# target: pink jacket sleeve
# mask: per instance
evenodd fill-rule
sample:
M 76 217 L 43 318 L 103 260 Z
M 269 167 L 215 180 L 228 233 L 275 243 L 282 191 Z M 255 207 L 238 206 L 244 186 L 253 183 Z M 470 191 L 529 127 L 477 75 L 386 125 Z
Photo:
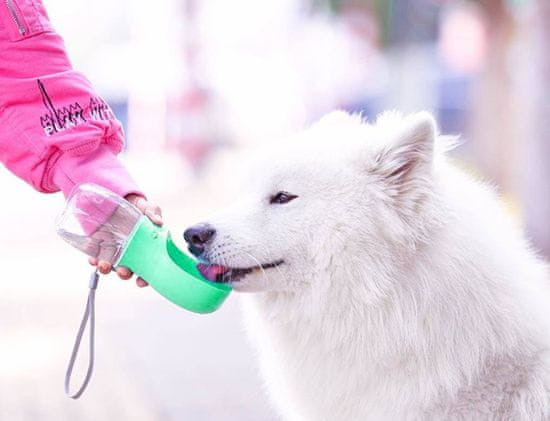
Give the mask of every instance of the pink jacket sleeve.
M 124 136 L 120 122 L 116 119 L 108 105 L 96 94 L 89 81 L 81 74 L 73 70 L 64 48 L 63 40 L 52 28 L 41 0 L 0 0 L 0 161 L 9 169 L 41 192 L 54 192 L 62 190 L 67 197 L 75 185 L 91 181 L 124 196 L 130 193 L 142 194 L 116 155 L 122 150 Z

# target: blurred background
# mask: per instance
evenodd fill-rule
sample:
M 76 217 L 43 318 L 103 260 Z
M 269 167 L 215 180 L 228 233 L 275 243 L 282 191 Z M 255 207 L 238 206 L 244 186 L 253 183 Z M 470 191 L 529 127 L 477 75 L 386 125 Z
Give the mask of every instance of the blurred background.
M 150 198 L 163 206 L 166 222 L 178 239 L 187 225 L 195 222 L 230 198 L 229 182 L 240 168 L 239 151 L 250 145 L 272 142 L 311 123 L 336 107 L 361 113 L 370 120 L 386 108 L 406 111 L 430 110 L 436 114 L 443 133 L 461 135 L 462 145 L 452 153 L 461 164 L 495 184 L 540 254 L 550 257 L 550 102 L 550 2 L 546 0 L 232 0 L 158 0 L 151 2 L 96 0 L 44 0 L 54 26 L 64 37 L 75 67 L 85 73 L 125 125 L 128 143 L 123 158 Z M 233 296 L 218 313 L 201 317 L 179 310 L 149 290 L 140 290 L 112 276 L 103 279 L 98 293 L 97 360 L 95 376 L 85 397 L 75 402 L 65 398 L 61 389 L 65 367 L 85 301 L 88 273 L 85 259 L 55 236 L 53 220 L 63 207 L 62 195 L 40 195 L 0 167 L 0 185 L 5 198 L 0 221 L 0 420 L 275 420 L 256 368 L 253 348 L 248 343 L 239 318 L 238 297 Z

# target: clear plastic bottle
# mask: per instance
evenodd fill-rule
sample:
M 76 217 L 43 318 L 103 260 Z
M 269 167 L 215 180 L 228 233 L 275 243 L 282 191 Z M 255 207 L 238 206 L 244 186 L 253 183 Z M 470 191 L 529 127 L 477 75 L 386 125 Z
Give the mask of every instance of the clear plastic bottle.
M 56 229 L 59 235 L 66 241 L 89 256 L 110 262 L 114 266 L 125 248 L 128 240 L 143 214 L 133 205 L 121 197 L 110 191 L 95 184 L 84 184 L 76 188 L 67 201 L 67 205 L 61 215 L 56 219 Z

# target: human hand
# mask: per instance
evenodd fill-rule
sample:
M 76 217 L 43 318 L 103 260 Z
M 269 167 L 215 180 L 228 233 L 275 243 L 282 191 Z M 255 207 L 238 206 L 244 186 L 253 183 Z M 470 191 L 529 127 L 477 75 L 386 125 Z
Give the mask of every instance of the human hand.
M 154 223 L 160 226 L 163 224 L 162 217 L 162 212 L 159 206 L 153 204 L 140 195 L 134 194 L 129 194 L 124 198 L 135 206 Z M 99 272 L 103 274 L 109 274 L 113 268 L 110 262 L 96 257 L 90 257 L 89 262 L 91 265 L 96 266 Z M 133 274 L 128 268 L 122 267 L 117 267 L 116 272 L 120 279 L 127 280 L 131 278 Z M 145 280 L 140 277 L 136 277 L 136 285 L 139 287 L 145 287 L 149 284 Z

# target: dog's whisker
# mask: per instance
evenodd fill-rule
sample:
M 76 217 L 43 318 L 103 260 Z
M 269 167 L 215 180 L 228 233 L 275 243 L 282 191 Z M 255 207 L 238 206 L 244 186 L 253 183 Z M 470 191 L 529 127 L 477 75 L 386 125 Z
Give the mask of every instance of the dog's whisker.
M 280 276 L 285 282 L 287 279 L 282 272 L 278 264 L 277 266 L 271 267 L 275 269 L 276 269 Z M 265 251 L 265 246 L 261 246 L 261 245 L 257 247 Z
M 267 275 L 265 270 L 262 266 L 262 265 L 258 259 L 254 257 L 251 253 L 244 251 L 244 253 L 257 263 L 257 267 L 261 270 L 266 282 L 269 282 L 269 278 Z

